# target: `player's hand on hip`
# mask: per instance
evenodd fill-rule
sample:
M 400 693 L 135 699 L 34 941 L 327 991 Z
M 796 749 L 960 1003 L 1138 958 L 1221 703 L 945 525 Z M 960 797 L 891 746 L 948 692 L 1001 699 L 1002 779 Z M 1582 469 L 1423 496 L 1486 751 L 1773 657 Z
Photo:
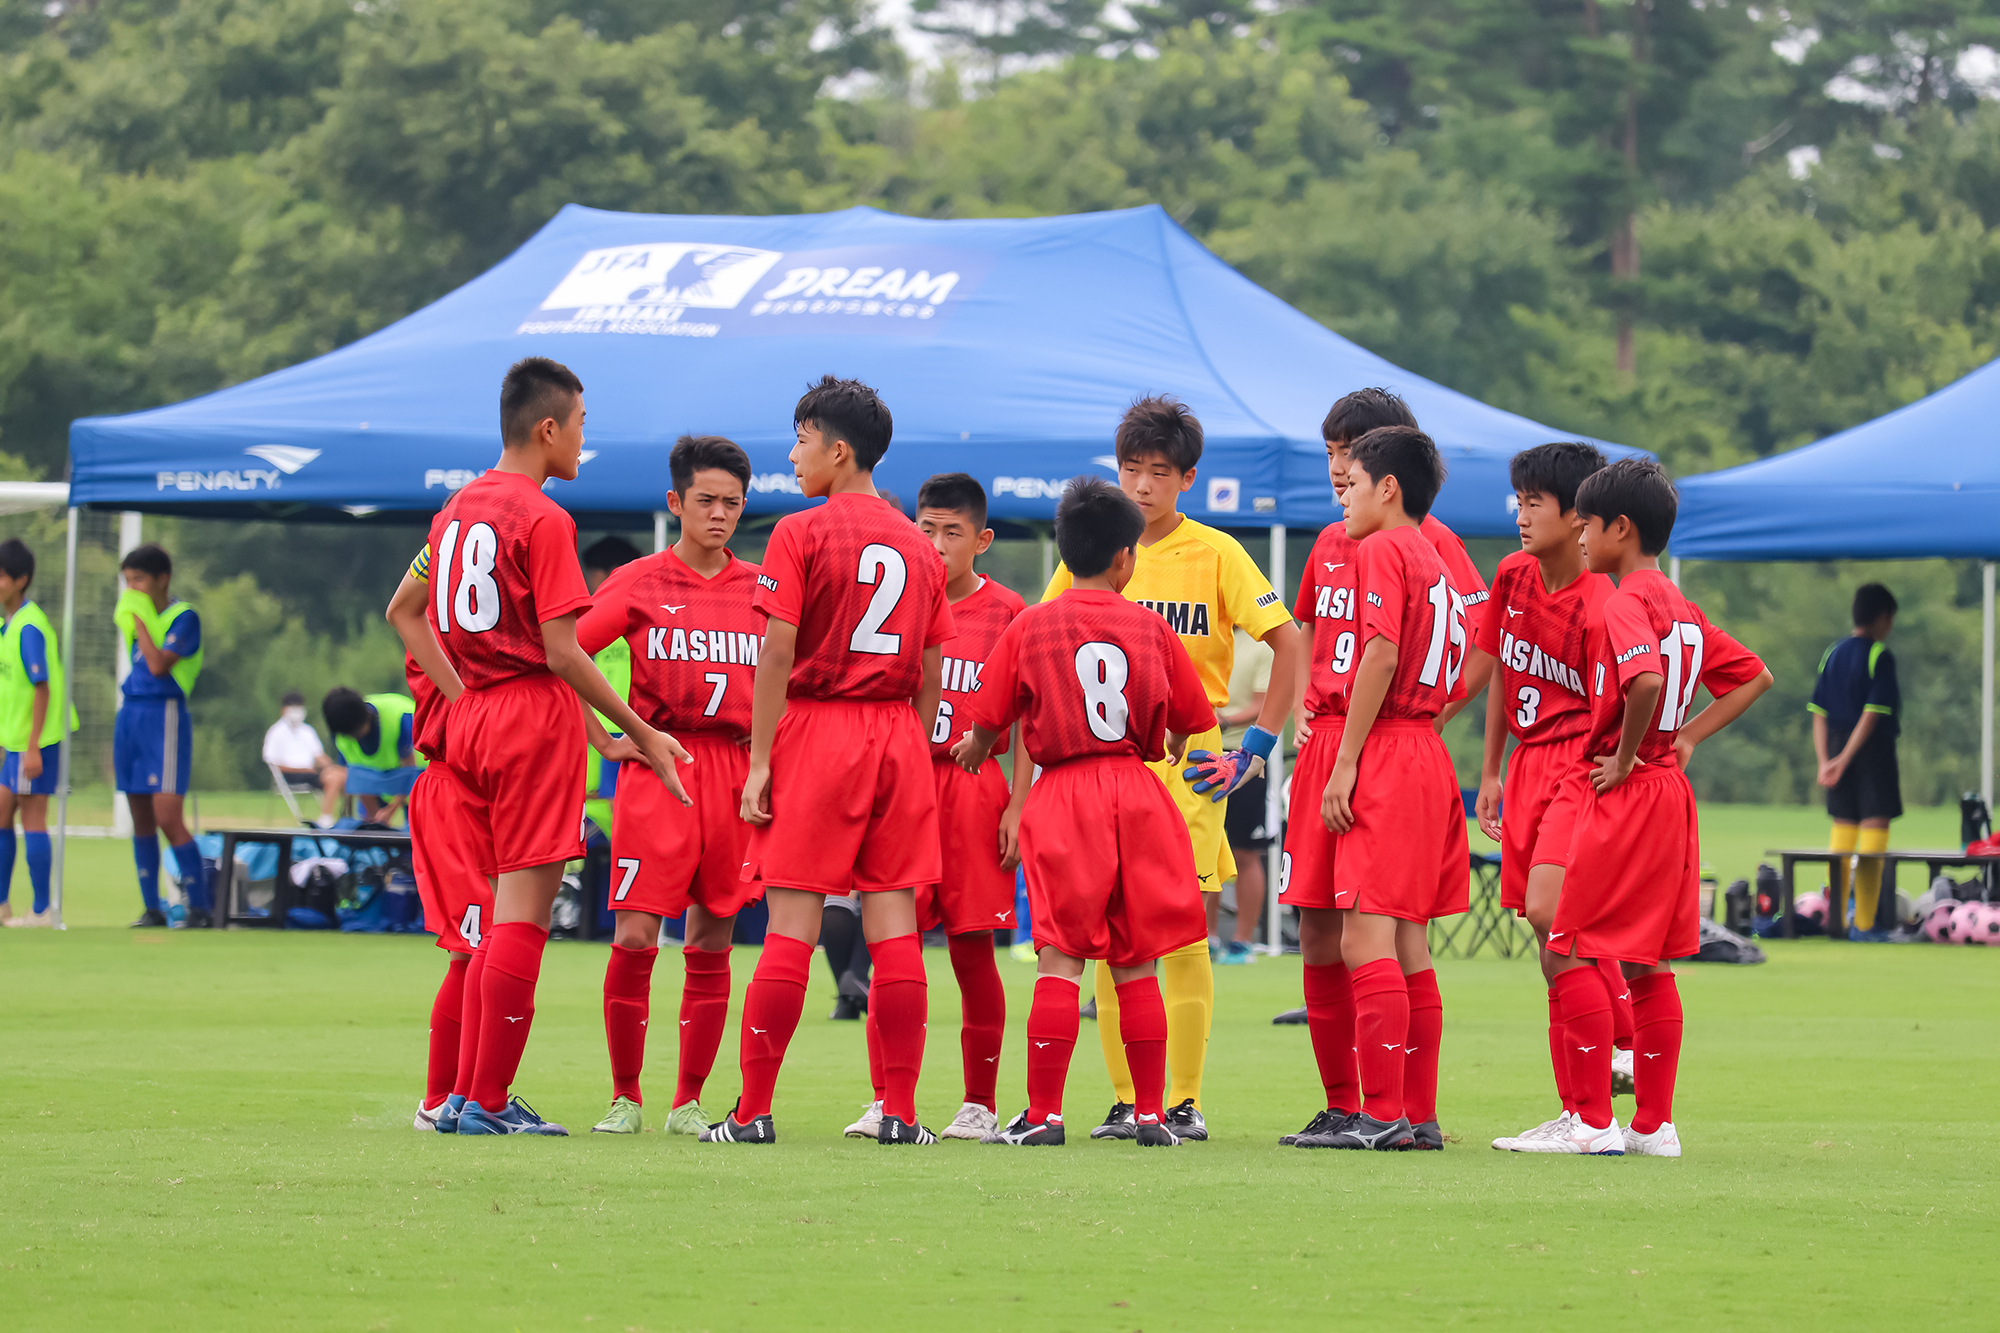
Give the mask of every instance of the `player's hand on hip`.
M 998 833 L 998 848 L 1002 870 L 1010 874 L 1019 866 L 1022 856 L 1019 835 L 1019 825 L 1022 812 L 1011 805 L 1002 812 Z
M 1637 765 L 1636 761 L 1623 761 L 1616 755 L 1596 755 L 1597 767 L 1592 770 L 1591 781 L 1594 791 L 1599 795 L 1604 795 L 1623 783 Z
M 648 764 L 673 796 L 684 806 L 691 806 L 692 802 L 686 793 L 677 772 L 677 765 L 692 762 L 692 758 L 676 739 L 666 733 L 647 728 L 645 733 L 628 736 L 641 752 L 641 756 Z
M 1481 832 L 1496 843 L 1502 841 L 1501 804 L 1502 786 L 1500 778 L 1482 779 L 1475 805 L 1475 815 Z
M 1684 736 L 1677 736 L 1674 747 L 1677 764 L 1684 773 L 1687 769 L 1692 755 L 1696 748 L 1696 742 Z
M 1355 822 L 1352 807 L 1352 796 L 1358 776 L 1358 763 L 1338 759 L 1329 777 L 1322 803 L 1322 818 L 1328 830 L 1337 834 L 1343 834 L 1351 830 Z
M 770 775 L 768 765 L 762 766 L 753 763 L 748 771 L 742 797 L 740 813 L 743 821 L 760 826 L 770 824 L 772 817 L 769 811 Z

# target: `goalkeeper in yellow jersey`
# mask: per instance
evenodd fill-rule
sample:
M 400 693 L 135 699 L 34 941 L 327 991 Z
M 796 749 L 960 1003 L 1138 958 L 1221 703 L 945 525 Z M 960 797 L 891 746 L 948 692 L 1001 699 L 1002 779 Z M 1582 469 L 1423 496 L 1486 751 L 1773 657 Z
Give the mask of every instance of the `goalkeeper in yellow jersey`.
M 1189 757 L 1200 771 L 1188 779 L 1169 761 L 1152 765 L 1188 822 L 1200 890 L 1215 895 L 1237 871 L 1224 834 L 1225 801 L 1228 794 L 1262 770 L 1284 722 L 1305 651 L 1283 600 L 1234 537 L 1180 514 L 1177 500 L 1194 484 L 1203 446 L 1202 426 L 1186 407 L 1170 397 L 1138 400 L 1124 415 L 1114 439 L 1120 486 L 1147 518 L 1135 570 L 1123 596 L 1159 613 L 1181 637 L 1214 707 L 1226 705 L 1238 626 L 1273 649 L 1272 678 L 1261 713 L 1238 750 L 1222 752 L 1219 729 L 1192 738 Z M 1160 976 L 1168 1023 L 1168 1124 L 1180 1139 L 1207 1138 L 1201 1106 L 1202 1079 L 1213 1000 L 1213 970 L 1206 940 L 1163 957 Z M 1119 1034 L 1116 992 L 1108 965 L 1099 960 L 1094 977 L 1100 1041 L 1117 1101 L 1092 1138 L 1134 1138 L 1134 1090 Z M 1072 586 L 1069 571 L 1059 566 L 1043 598 L 1048 601 Z

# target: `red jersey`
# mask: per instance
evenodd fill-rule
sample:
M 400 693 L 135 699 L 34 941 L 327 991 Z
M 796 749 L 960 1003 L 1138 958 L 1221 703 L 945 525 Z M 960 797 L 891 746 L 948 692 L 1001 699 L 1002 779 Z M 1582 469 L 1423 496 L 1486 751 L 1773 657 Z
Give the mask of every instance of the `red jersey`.
M 1438 554 L 1452 585 L 1463 601 L 1468 635 L 1474 635 L 1488 617 L 1490 602 L 1488 587 L 1472 562 L 1463 542 L 1450 528 L 1428 512 L 1417 528 Z
M 548 674 L 540 625 L 589 606 L 590 598 L 576 554 L 576 527 L 570 516 L 525 475 L 489 470 L 454 494 L 432 522 L 428 541 L 433 556 L 427 614 L 468 690 L 486 689 L 520 677 Z
M 749 734 L 754 676 L 762 645 L 765 619 L 752 605 L 760 567 L 735 557 L 711 579 L 701 576 L 670 550 L 634 560 L 617 569 L 600 585 L 590 610 L 578 621 L 578 642 L 592 656 L 622 636 L 629 646 L 631 675 L 628 699 L 635 712 L 652 726 L 676 735 L 718 733 L 739 739 Z
M 1589 664 L 1588 625 L 1601 615 L 1602 604 L 1616 589 L 1608 577 L 1588 571 L 1553 595 L 1545 590 L 1538 559 L 1522 550 L 1504 557 L 1495 573 L 1489 614 L 1478 623 L 1473 642 L 1498 660 L 1499 679 L 1494 684 L 1508 702 L 1508 726 L 1514 737 L 1525 743 L 1563 742 L 1583 738 L 1590 730 L 1591 701 L 1584 674 Z
M 1357 545 L 1346 533 L 1343 523 L 1337 521 L 1324 528 L 1317 538 L 1303 572 L 1293 615 L 1311 629 L 1312 645 L 1304 707 L 1309 716 L 1343 715 L 1352 670 L 1359 657 L 1355 595 L 1355 550 Z
M 1398 646 L 1397 666 L 1377 718 L 1385 720 L 1434 718 L 1457 691 L 1467 648 L 1462 602 L 1435 548 L 1414 526 L 1381 530 L 1357 543 L 1355 550 L 1357 601 L 1360 620 L 1356 661 L 1370 639 L 1382 636 Z M 1351 671 L 1345 678 L 1341 712 L 1346 713 L 1353 680 Z
M 988 576 L 972 594 L 950 606 L 954 624 L 954 635 L 943 644 L 943 685 L 938 714 L 931 733 L 932 759 L 949 760 L 950 748 L 969 726 L 968 715 L 975 694 L 981 689 L 984 667 L 1003 632 L 1025 607 L 1024 599 Z M 992 753 L 1005 753 L 1009 736 L 1004 730 Z
M 907 518 L 879 498 L 850 493 L 831 496 L 824 506 L 781 517 L 772 533 L 752 603 L 762 614 L 794 624 L 798 631 L 788 698 L 890 700 L 913 698 L 921 682 L 923 650 L 949 640 L 954 630 L 942 558 Z
M 1641 570 L 1629 575 L 1603 603 L 1590 628 L 1592 709 L 1589 756 L 1614 754 L 1623 729 L 1626 689 L 1639 674 L 1663 675 L 1664 681 L 1658 714 L 1641 739 L 1637 755 L 1639 762 L 1675 764 L 1674 743 L 1689 714 L 1697 683 L 1718 697 L 1752 680 L 1764 670 L 1764 663 L 1752 652 L 1715 626 L 1658 570 Z
M 1158 614 L 1109 591 L 1069 589 L 1053 600 L 1024 610 L 1009 625 L 988 657 L 980 691 L 968 708 L 980 727 L 1002 734 L 1019 716 L 1027 753 L 1045 768 L 1076 759 L 1128 757 L 1153 763 L 1163 758 L 1165 733 L 1199 734 L 1217 725 L 1205 688 L 1176 632 Z

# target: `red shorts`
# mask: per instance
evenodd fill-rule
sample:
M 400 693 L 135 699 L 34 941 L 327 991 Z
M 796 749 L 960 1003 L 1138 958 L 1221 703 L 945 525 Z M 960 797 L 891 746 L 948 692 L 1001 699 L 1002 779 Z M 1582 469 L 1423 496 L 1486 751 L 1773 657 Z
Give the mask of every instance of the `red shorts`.
M 1035 943 L 1051 946 L 1072 957 L 1105 960 L 1115 967 L 1139 966 L 1207 938 L 1206 918 L 1186 823 L 1157 775 L 1135 759 L 1077 760 L 1045 769 L 1031 789 L 1022 820 L 1021 833 Z
M 1675 766 L 1650 764 L 1635 770 L 1624 783 L 1603 796 L 1589 795 L 1577 827 L 1563 889 L 1549 938 L 1552 953 L 1649 965 L 1695 954 L 1699 948 L 1699 833 L 1694 796 L 1685 775 Z
M 519 678 L 488 689 L 464 692 L 451 706 L 447 726 L 448 764 L 470 797 L 466 813 L 486 873 L 495 875 L 582 857 L 583 808 L 588 751 L 579 699 L 567 685 L 551 674 Z
M 1508 758 L 1502 810 L 1501 904 L 1505 908 L 1524 913 L 1528 870 L 1537 865 L 1566 866 L 1575 826 L 1589 791 L 1586 766 L 1582 762 L 1583 740 L 1518 745 Z
M 493 890 L 479 863 L 484 853 L 467 814 L 471 801 L 463 786 L 443 764 L 432 764 L 417 776 L 409 801 L 413 867 L 428 931 L 436 935 L 438 946 L 452 952 L 471 953 L 479 947 L 492 918 Z
M 728 736 L 677 735 L 694 760 L 677 771 L 693 806 L 681 806 L 647 764 L 629 762 L 621 766 L 614 794 L 610 906 L 615 910 L 639 911 L 666 917 L 680 917 L 692 902 L 716 917 L 730 917 L 762 896 L 762 884 L 740 878 L 751 827 L 741 819 L 741 799 L 748 766 L 748 749 Z
M 938 807 L 942 877 L 937 885 L 917 887 L 917 915 L 920 930 L 943 928 L 948 936 L 1014 926 L 1015 882 L 1013 874 L 1001 868 L 998 840 L 999 825 L 1011 793 L 998 763 L 990 759 L 975 776 L 951 760 L 932 760 Z
M 1338 838 L 1326 827 L 1321 811 L 1325 787 L 1338 752 L 1345 717 L 1325 714 L 1313 719 L 1311 735 L 1298 753 L 1290 784 L 1290 801 L 1281 861 L 1279 892 L 1280 901 L 1296 908 L 1334 909 L 1334 855 Z
M 909 889 L 936 883 L 942 878 L 936 795 L 927 735 L 908 701 L 811 700 L 792 699 L 774 737 L 771 761 L 770 823 L 753 831 L 743 877 L 760 879 L 764 885 L 836 895 Z
M 1464 804 L 1449 754 L 1428 719 L 1376 720 L 1362 751 L 1352 801 L 1354 824 L 1334 841 L 1334 906 L 1420 923 L 1468 911 L 1470 864 Z

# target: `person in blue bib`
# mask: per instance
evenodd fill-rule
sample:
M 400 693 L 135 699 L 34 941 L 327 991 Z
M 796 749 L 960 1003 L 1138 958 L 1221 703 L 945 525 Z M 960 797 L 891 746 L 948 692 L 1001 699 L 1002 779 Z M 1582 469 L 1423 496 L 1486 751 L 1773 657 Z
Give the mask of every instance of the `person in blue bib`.
M 57 790 L 61 729 L 57 722 L 63 691 L 63 669 L 55 632 L 42 608 L 26 597 L 35 573 L 35 558 L 26 544 L 12 538 L 0 543 L 0 612 L 6 619 L 0 633 L 0 748 L 6 752 L 0 771 L 0 915 L 8 926 L 46 926 L 55 924 L 50 905 L 52 851 L 47 822 L 48 797 Z M 15 916 L 8 901 L 16 853 L 15 816 L 18 810 L 33 899 L 32 915 Z M 71 709 L 70 729 L 75 730 L 75 712 Z
M 414 742 L 414 701 L 406 695 L 391 693 L 363 695 L 347 687 L 335 687 L 323 700 L 322 713 L 346 769 L 346 792 L 358 797 L 369 822 L 387 822 L 404 806 L 426 761 L 416 752 Z
M 196 928 L 213 926 L 210 894 L 200 854 L 183 818 L 192 757 L 192 721 L 188 702 L 202 667 L 201 623 L 194 607 L 171 598 L 172 561 L 165 549 L 149 542 L 127 553 L 119 566 L 127 588 L 112 613 L 129 667 L 114 729 L 113 762 L 117 791 L 126 794 L 133 823 L 135 861 L 144 909 L 134 927 L 166 926 L 158 885 L 160 862 L 158 835 L 164 832 L 176 862 L 187 907 L 186 926 Z

